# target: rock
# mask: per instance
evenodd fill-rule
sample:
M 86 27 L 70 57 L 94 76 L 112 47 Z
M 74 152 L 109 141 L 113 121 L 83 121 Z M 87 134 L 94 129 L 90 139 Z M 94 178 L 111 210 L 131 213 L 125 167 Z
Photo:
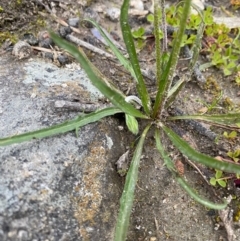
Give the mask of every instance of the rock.
M 72 28 L 71 30 L 70 26 L 66 26 L 65 28 L 65 26 L 61 26 L 58 31 L 60 36 L 64 38 L 69 34 L 73 33 L 72 32 Z
M 69 18 L 68 20 L 68 24 L 73 27 L 78 27 L 78 26 L 80 19 L 78 18 Z
M 57 59 L 61 65 L 67 64 L 69 61 L 68 57 L 66 55 L 62 54 L 61 54 L 59 55 L 58 55 Z
M 116 174 L 115 162 L 124 151 L 118 127 L 118 119 L 108 118 L 100 122 L 87 125 L 79 130 L 79 137 L 73 132 L 56 136 L 0 148 L 0 194 L 0 241 L 62 240 L 74 241 L 81 240 L 113 240 L 113 234 L 118 207 L 118 202 L 121 188 L 120 177 Z M 0 116 L 0 137 L 18 134 L 52 125 L 74 118 L 77 114 L 66 112 L 57 112 L 51 108 L 51 102 L 57 98 L 69 98 L 75 94 L 82 98 L 86 97 L 96 100 L 100 95 L 91 84 L 82 70 L 59 69 L 55 65 L 36 59 L 29 61 L 22 61 L 13 65 L 9 57 L 0 57 L 0 104 L 4 103 L 2 112 Z M 34 98 L 31 97 L 34 92 Z
M 192 3 L 193 4 L 201 11 L 203 11 L 205 6 L 204 7 L 205 0 L 193 0 Z M 198 13 L 198 11 L 193 7 L 191 7 L 191 14 L 193 14 L 197 15 Z
M 116 22 L 119 20 L 120 14 L 120 9 L 115 7 L 112 7 L 106 10 L 106 17 L 108 17 L 111 21 Z
M 214 17 L 214 22 L 218 24 L 223 24 L 227 26 L 227 27 L 231 29 L 234 28 L 239 28 L 240 26 L 240 21 L 239 17 L 215 17 L 214 15 L 213 19 Z
M 13 49 L 12 54 L 19 59 L 24 59 L 30 57 L 30 56 L 32 52 L 32 48 L 31 47 L 27 42 L 23 41 L 19 41 L 14 45 Z
M 132 8 L 142 11 L 144 10 L 144 5 L 142 0 L 131 0 L 130 5 Z
M 31 45 L 34 46 L 38 45 L 38 39 L 31 33 L 26 33 L 23 35 L 23 39 L 21 40 L 25 41 Z
M 38 35 L 39 46 L 41 47 L 48 48 L 54 44 L 52 39 L 51 39 L 49 34 L 48 31 L 44 31 L 46 30 L 39 32 Z

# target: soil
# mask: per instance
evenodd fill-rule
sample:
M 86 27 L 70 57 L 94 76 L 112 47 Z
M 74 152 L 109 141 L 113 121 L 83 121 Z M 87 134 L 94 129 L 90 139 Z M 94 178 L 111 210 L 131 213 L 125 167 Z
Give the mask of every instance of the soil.
M 142 159 L 134 207 L 132 212 L 130 228 L 128 237 L 128 241 L 143 240 L 153 241 L 158 240 L 227 240 L 227 235 L 217 212 L 208 210 L 191 200 L 185 192 L 180 189 L 169 172 L 168 172 L 154 147 L 153 135 L 147 136 L 147 142 Z M 74 1 L 74 4 L 69 1 L 34 1 L 30 0 L 14 1 L 2 0 L 0 6 L 3 10 L 0 14 L 0 45 L 9 37 L 13 43 L 23 38 L 25 33 L 31 33 L 36 36 L 41 30 L 52 29 L 56 31 L 60 26 L 47 10 L 46 6 L 50 9 L 60 18 L 67 22 L 69 18 L 82 17 L 87 8 L 99 11 L 99 24 L 110 32 L 114 32 L 113 36 L 124 47 L 120 32 L 119 21 L 110 21 L 101 10 L 101 6 L 119 6 L 118 1 L 110 1 L 106 3 L 100 0 L 96 1 Z M 194 79 L 186 85 L 173 106 L 178 107 L 185 113 L 196 113 L 204 107 L 204 102 L 210 104 L 222 91 L 222 97 L 217 106 L 223 113 L 232 110 L 239 110 L 240 105 L 239 98 L 240 88 L 236 86 L 233 76 L 225 77 L 220 70 L 212 68 L 203 73 L 209 86 L 200 87 Z M 212 156 L 220 156 L 227 159 L 226 152 L 239 148 L 239 137 L 232 141 L 222 138 L 223 129 L 211 127 L 217 134 L 219 139 L 217 143 L 198 132 L 186 122 L 175 122 L 172 127 L 178 132 L 182 133 L 195 149 Z M 206 184 L 194 167 L 190 166 L 188 162 L 166 141 L 169 151 L 174 159 L 180 158 L 186 168 L 184 174 L 189 182 L 198 192 L 216 201 L 232 194 L 235 198 L 230 207 L 235 217 L 239 211 L 239 195 L 232 178 L 228 183 L 228 188 L 213 187 Z M 85 49 L 86 54 L 95 65 L 125 93 L 135 94 L 136 91 L 131 77 L 114 61 Z M 154 47 L 151 41 L 139 54 L 141 62 L 141 68 L 146 70 L 151 74 L 154 70 Z M 93 37 L 89 29 L 83 25 L 76 27 L 81 33 L 75 34 L 79 39 L 83 39 L 100 48 L 105 49 L 103 45 Z M 130 22 L 133 28 L 142 25 L 147 26 L 145 19 L 131 16 Z M 176 76 L 181 76 L 185 70 L 186 60 L 181 59 Z M 215 6 L 229 6 L 229 1 L 212 1 L 206 2 Z M 134 145 L 135 137 L 126 133 L 127 147 Z M 214 175 L 214 171 L 201 167 L 208 180 Z M 149 90 L 154 91 L 153 82 L 150 78 L 146 78 Z M 236 236 L 239 232 L 239 223 L 235 221 Z M 75 93 L 68 97 L 72 100 L 80 97 Z M 35 50 L 32 57 L 41 56 L 40 52 Z M 3 50 L 2 54 L 11 52 L 11 47 Z M 219 225 L 219 229 L 214 231 L 214 227 Z M 68 55 L 68 61 L 74 61 Z M 146 0 L 145 6 L 150 5 Z M 59 59 L 56 64 L 61 65 Z M 121 181 L 124 185 L 124 177 Z M 201 62 L 205 61 L 203 56 Z M 236 10 L 235 14 L 239 14 Z

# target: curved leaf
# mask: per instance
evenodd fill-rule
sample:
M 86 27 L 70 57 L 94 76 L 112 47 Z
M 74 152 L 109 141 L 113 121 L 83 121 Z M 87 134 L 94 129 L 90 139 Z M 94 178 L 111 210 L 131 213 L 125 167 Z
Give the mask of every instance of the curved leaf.
M 176 178 L 178 182 L 185 191 L 195 200 L 201 204 L 211 209 L 219 210 L 223 209 L 227 207 L 227 202 L 226 202 L 219 204 L 218 203 L 214 203 L 204 198 L 203 198 L 196 193 L 188 184 L 184 179 L 180 177 L 176 177 Z
M 93 24 L 99 31 L 104 38 L 107 43 L 111 49 L 112 51 L 118 59 L 121 64 L 129 71 L 136 81 L 138 81 L 138 80 L 131 64 L 128 60 L 118 49 L 112 42 L 104 32 L 100 26 L 95 22 L 89 19 L 83 19 Z
M 88 59 L 87 57 L 81 49 L 76 47 L 68 42 L 60 38 L 59 36 L 52 32 L 50 32 L 50 35 L 54 42 L 64 49 L 68 51 L 71 55 L 75 57 L 77 61 L 81 64 L 81 66 L 85 71 L 92 83 L 103 95 L 109 99 L 109 101 L 124 112 L 136 117 L 145 118 L 149 118 L 143 114 L 138 110 L 136 109 L 130 104 L 125 101 L 125 96 L 118 90 L 114 88 L 112 84 L 107 81 L 106 80 L 106 79 Z
M 123 112 L 119 109 L 114 107 L 110 107 L 110 108 L 103 109 L 86 115 L 77 117 L 76 119 L 65 122 L 60 124 L 34 131 L 10 137 L 0 139 L 0 146 L 4 146 L 31 140 L 31 139 L 42 138 L 50 136 L 67 132 L 75 129 L 78 130 L 78 128 L 85 125 L 96 121 L 104 117 L 116 114 L 116 113 L 120 113 Z
M 149 95 L 141 72 L 137 55 L 132 35 L 130 27 L 128 21 L 128 14 L 129 4 L 130 0 L 124 0 L 123 5 L 122 3 L 120 19 L 122 33 L 123 37 L 129 57 L 137 79 L 138 84 L 137 85 L 137 89 L 140 97 L 142 101 L 143 107 L 148 116 L 149 114 L 150 116 L 151 103 Z
M 144 130 L 138 143 L 134 153 L 130 167 L 127 174 L 123 192 L 120 201 L 120 209 L 118 217 L 117 222 L 114 241 L 125 241 L 129 224 L 129 221 L 132 207 L 134 199 L 134 194 L 136 183 L 137 185 L 138 173 L 139 165 L 143 146 L 146 135 L 151 125 L 148 125 Z
M 226 202 L 221 204 L 215 203 L 212 202 L 198 195 L 188 184 L 182 177 L 178 175 L 174 168 L 173 162 L 171 160 L 164 149 L 163 146 L 160 141 L 160 137 L 159 130 L 156 130 L 155 133 L 156 146 L 162 157 L 167 167 L 172 173 L 175 178 L 182 188 L 195 200 L 205 206 L 209 208 L 218 210 L 223 209 L 227 206 L 227 203 Z
M 155 117 L 160 113 L 162 112 L 165 106 L 166 101 L 169 89 L 172 84 L 173 77 L 176 67 L 179 56 L 183 36 L 185 32 L 186 24 L 187 20 L 190 10 L 191 4 L 191 0 L 185 0 L 181 18 L 180 22 L 179 31 L 178 29 L 177 35 L 174 41 L 173 48 L 165 68 L 162 74 L 161 80 L 158 84 L 158 89 L 155 102 L 154 104 L 153 113 L 153 117 Z M 157 59 L 161 56 L 156 56 Z
M 203 121 L 220 124 L 228 126 L 232 124 L 235 124 L 236 126 L 233 127 L 237 127 L 237 122 L 238 123 L 240 123 L 240 113 L 230 113 L 228 114 L 210 115 L 193 115 L 175 116 L 167 118 L 170 120 L 189 119 L 193 119 Z
M 230 172 L 240 174 L 240 165 L 235 164 L 233 163 L 220 161 L 213 158 L 207 155 L 200 153 L 195 150 L 186 142 L 182 139 L 174 132 L 172 130 L 165 126 L 161 123 L 159 123 L 160 127 L 161 127 L 172 142 L 179 151 L 190 159 L 190 160 L 198 162 L 209 167 L 227 172 Z

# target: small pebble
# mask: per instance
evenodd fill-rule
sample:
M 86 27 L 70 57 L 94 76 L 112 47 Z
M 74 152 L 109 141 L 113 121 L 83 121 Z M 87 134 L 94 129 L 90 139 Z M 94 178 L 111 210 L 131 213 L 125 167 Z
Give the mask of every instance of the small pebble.
M 53 53 L 46 52 L 42 52 L 42 56 L 45 58 L 51 60 L 52 62 L 54 58 L 53 57 Z
M 144 6 L 143 1 L 139 0 L 132 0 L 130 4 L 131 7 L 138 10 L 143 11 L 144 10 Z
M 67 56 L 62 54 L 60 55 L 58 55 L 57 59 L 61 65 L 65 65 L 65 64 L 69 63 L 69 60 Z
M 23 41 L 19 41 L 14 45 L 13 49 L 12 54 L 18 58 L 18 59 L 22 59 L 27 58 L 31 55 L 32 51 L 32 48 L 31 47 L 27 42 Z
M 195 4 L 199 10 L 204 10 L 204 6 L 205 0 L 193 0 L 192 3 L 193 4 Z M 198 14 L 199 14 L 197 10 L 196 9 L 192 7 L 191 10 L 191 14 L 197 15 Z
M 53 45 L 53 41 L 50 37 L 49 33 L 46 31 L 42 31 L 38 33 L 38 37 L 39 45 L 40 47 L 49 48 Z
M 78 18 L 69 18 L 68 20 L 68 24 L 73 27 L 78 27 L 80 19 Z
M 116 22 L 119 20 L 120 14 L 120 9 L 115 7 L 114 7 L 107 9 L 106 13 L 106 17 L 108 17 L 111 21 Z
M 26 33 L 23 35 L 23 39 L 22 40 L 28 43 L 33 46 L 39 45 L 38 44 L 38 39 L 31 33 Z
M 71 34 L 72 30 L 69 26 L 61 26 L 59 29 L 59 35 L 64 38 L 69 34 Z
M 86 35 L 83 39 L 85 41 L 89 43 L 94 46 L 99 46 L 99 42 L 97 38 L 90 36 Z

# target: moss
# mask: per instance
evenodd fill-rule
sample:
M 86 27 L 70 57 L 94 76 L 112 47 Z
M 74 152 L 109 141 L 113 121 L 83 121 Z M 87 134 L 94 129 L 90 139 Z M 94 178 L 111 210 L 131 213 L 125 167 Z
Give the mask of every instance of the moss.
M 16 0 L 17 5 L 21 5 L 22 4 L 22 0 Z
M 233 110 L 234 106 L 234 104 L 232 100 L 228 97 L 226 97 L 223 102 L 224 106 L 229 110 Z
M 215 96 L 219 94 L 221 92 L 221 88 L 217 82 L 217 81 L 213 76 L 209 76 L 211 77 L 208 77 L 206 83 L 204 87 L 205 89 L 210 91 L 210 93 L 211 93 Z
M 34 33 L 35 34 L 36 34 L 41 30 L 46 27 L 47 24 L 46 23 L 43 17 L 39 15 L 38 15 L 36 19 L 30 23 L 27 29 L 27 31 L 30 31 Z M 25 31 L 26 33 L 26 28 Z
M 4 10 L 0 5 L 0 12 L 4 11 Z
M 34 25 L 36 25 L 38 27 L 46 27 L 46 23 L 44 19 L 40 16 L 38 16 L 36 21 Z
M 18 39 L 16 35 L 11 33 L 8 31 L 4 32 L 0 32 L 0 47 L 8 38 L 12 43 L 16 43 Z

